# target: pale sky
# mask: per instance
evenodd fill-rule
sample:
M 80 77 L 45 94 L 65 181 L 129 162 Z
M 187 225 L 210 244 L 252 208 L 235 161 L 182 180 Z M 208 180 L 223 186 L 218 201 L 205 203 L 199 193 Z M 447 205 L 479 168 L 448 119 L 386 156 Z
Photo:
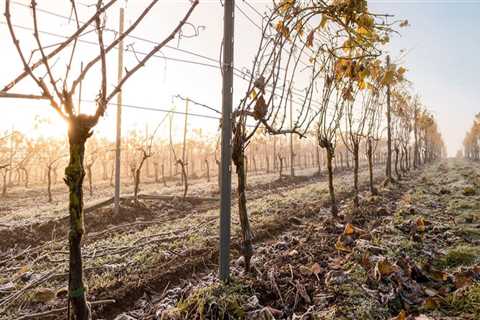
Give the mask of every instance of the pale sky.
M 403 59 L 408 70 L 407 77 L 414 82 L 414 88 L 421 97 L 425 105 L 433 112 L 437 119 L 450 156 L 454 155 L 461 146 L 465 133 L 471 126 L 474 115 L 480 111 L 480 61 L 477 57 L 480 50 L 480 31 L 478 24 L 480 17 L 480 1 L 369 1 L 371 10 L 391 13 L 400 18 L 404 18 L 409 20 L 411 27 L 400 30 L 402 35 L 393 39 L 391 45 L 392 56 L 397 56 L 400 49 L 408 50 L 408 55 Z
M 450 155 L 454 155 L 478 110 L 480 62 L 477 57 L 480 47 L 480 31 L 476 23 L 480 18 L 480 1 L 380 1 L 368 1 L 373 12 L 394 14 L 398 19 L 409 19 L 411 26 L 400 30 L 401 36 L 393 37 L 390 49 L 391 57 L 399 57 L 401 48 L 408 52 L 403 61 L 408 70 L 407 76 L 414 84 L 415 91 L 437 118 Z M 178 93 L 220 110 L 221 92 L 221 77 L 219 69 L 220 44 L 223 32 L 223 9 L 219 1 L 201 0 L 190 21 L 200 33 L 197 37 L 171 41 L 170 45 L 202 55 L 211 59 L 195 56 L 170 49 L 163 49 L 161 54 L 171 58 L 201 62 L 211 66 L 205 66 L 154 58 L 127 83 L 124 92 L 124 104 L 162 109 L 169 109 L 175 104 L 178 111 L 184 111 L 184 102 L 171 98 Z M 241 10 L 255 23 L 260 24 L 260 18 L 248 4 L 252 5 L 261 12 L 270 1 L 249 1 L 237 0 L 235 35 L 235 65 L 237 69 L 250 68 L 258 41 L 259 31 L 244 15 Z M 185 0 L 165 0 L 160 2 L 133 35 L 159 42 L 172 29 L 188 8 L 189 2 Z M 47 103 L 2 99 L 0 130 L 15 128 L 31 132 L 31 124 L 35 116 L 56 116 Z M 2 71 L 0 75 L 0 83 L 2 87 L 22 69 L 4 22 L 4 1 L 0 1 L 0 47 L 2 51 Z M 164 117 L 165 113 L 124 108 L 124 130 L 136 127 L 143 131 L 147 122 L 151 128 Z M 68 36 L 72 31 L 72 24 L 61 18 L 39 12 L 40 30 Z M 21 27 L 32 28 L 29 9 L 15 3 L 29 4 L 28 0 L 18 0 L 12 4 L 13 23 Z M 37 0 L 39 8 L 68 16 L 70 8 L 68 0 Z M 96 131 L 100 135 L 114 137 L 115 106 L 111 106 Z M 193 127 L 200 127 L 209 132 L 215 132 L 219 121 L 192 117 L 188 123 Z M 135 16 L 147 1 L 128 1 L 126 8 L 126 27 L 130 24 Z M 83 43 L 79 47 L 81 54 L 76 58 L 86 62 L 98 52 L 96 47 Z M 84 84 L 83 100 L 94 100 L 98 85 L 90 78 Z M 60 135 L 66 128 L 54 122 L 38 130 L 43 134 Z M 112 51 L 109 61 L 110 75 L 110 87 L 115 83 L 117 51 Z M 235 76 L 235 104 L 244 93 L 246 82 Z M 147 51 L 152 45 L 130 37 L 126 45 L 133 44 L 136 51 Z M 108 17 L 107 26 L 115 30 L 118 25 L 118 7 L 114 7 Z M 21 44 L 25 46 L 32 41 L 32 31 L 17 29 Z M 214 112 L 191 104 L 190 112 L 213 116 L 219 116 Z M 17 92 L 30 92 L 33 87 L 30 80 L 17 87 Z M 136 58 L 132 52 L 125 54 L 126 67 L 132 66 Z M 45 33 L 41 38 L 47 43 L 53 43 L 62 39 Z M 183 116 L 175 116 L 175 127 L 183 126 Z M 195 33 L 194 27 L 187 27 L 184 31 L 186 36 Z M 85 21 L 88 9 L 81 5 L 81 15 Z M 158 132 L 162 138 L 167 138 L 167 130 Z M 92 34 L 84 37 L 86 41 L 96 39 Z M 94 1 L 84 0 L 79 3 L 89 4 Z M 88 104 L 83 103 L 81 108 L 89 108 Z

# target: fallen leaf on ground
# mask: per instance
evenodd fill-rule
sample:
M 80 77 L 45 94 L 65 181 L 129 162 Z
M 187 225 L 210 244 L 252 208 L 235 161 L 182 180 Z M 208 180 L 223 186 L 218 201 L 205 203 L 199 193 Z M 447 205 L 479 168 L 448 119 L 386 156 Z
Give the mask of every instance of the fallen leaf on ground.
M 319 281 L 319 277 L 318 275 L 321 271 L 321 267 L 318 263 L 314 263 L 311 268 L 312 273 L 316 276 Z

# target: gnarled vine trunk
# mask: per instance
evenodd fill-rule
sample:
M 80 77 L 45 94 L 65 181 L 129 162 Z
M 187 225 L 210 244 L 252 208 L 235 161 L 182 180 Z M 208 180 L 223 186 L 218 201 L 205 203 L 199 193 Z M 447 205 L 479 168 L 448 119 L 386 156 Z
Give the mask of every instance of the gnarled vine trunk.
M 24 187 L 27 188 L 28 188 L 29 184 L 29 171 L 25 168 L 21 168 L 21 169 L 24 173 Z
M 157 161 L 156 160 L 153 164 L 154 168 L 154 179 L 155 183 L 158 183 L 160 181 L 159 178 L 159 165 Z
M 395 147 L 394 151 L 395 153 L 395 172 L 398 180 L 400 180 L 401 177 L 398 169 L 399 154 L 399 150 L 398 147 Z
M 53 199 L 52 198 L 51 188 L 52 180 L 52 167 L 50 164 L 47 169 L 47 186 L 48 202 L 52 202 Z
M 89 187 L 89 195 L 92 196 L 93 196 L 93 189 L 92 166 L 94 164 L 88 164 L 86 167 L 87 174 Z
M 102 161 L 102 180 L 104 181 L 108 179 L 107 164 L 107 162 L 106 161 Z
M 319 147 L 317 145 L 316 149 L 317 161 L 318 173 L 320 176 L 321 172 L 321 155 Z
M 354 207 L 357 208 L 359 207 L 359 192 L 358 181 L 359 161 L 359 143 L 354 141 L 353 146 L 353 151 L 354 171 L 354 200 L 353 198 Z
M 373 148 L 371 139 L 367 139 L 367 156 L 368 160 L 369 176 L 369 185 L 370 193 L 373 195 L 377 194 L 375 187 L 374 189 L 373 180 Z
M 237 188 L 239 217 L 241 226 L 242 240 L 242 251 L 245 261 L 245 271 L 250 272 L 250 262 L 253 255 L 253 244 L 252 246 L 253 236 L 249 221 L 246 203 L 246 180 L 245 159 L 243 143 L 241 142 L 242 136 L 236 136 L 233 148 L 232 157 L 234 163 L 236 167 L 237 179 L 238 184 Z M 235 134 L 238 135 L 242 133 L 238 132 Z
M 143 153 L 142 158 L 137 168 L 135 170 L 133 167 L 134 181 L 134 198 L 135 202 L 138 202 L 138 198 L 140 182 L 141 178 L 141 173 L 143 166 L 151 155 L 146 153 L 144 150 Z
M 8 189 L 7 184 L 8 186 L 7 179 L 7 171 L 5 171 L 2 176 L 3 178 L 2 193 L 2 197 L 6 197 L 7 193 L 7 187 Z
M 72 307 L 72 319 L 77 320 L 87 320 L 91 319 L 91 313 L 86 298 L 86 289 L 83 277 L 83 265 L 81 249 L 82 238 L 85 232 L 84 225 L 83 198 L 83 183 L 85 175 L 84 164 L 85 143 L 90 135 L 88 127 L 84 125 L 80 119 L 75 118 L 70 121 L 70 126 L 68 134 L 69 146 L 69 163 L 65 170 L 65 182 L 69 189 L 69 211 L 70 221 L 69 244 L 70 259 L 69 260 L 69 297 Z
M 283 175 L 283 159 L 279 154 L 279 158 L 278 156 L 280 164 L 279 165 L 279 178 L 281 179 Z
M 167 184 L 165 174 L 165 166 L 163 162 L 162 163 L 161 168 L 162 180 L 165 187 L 167 187 Z
M 411 160 L 409 149 L 406 145 L 404 148 L 405 160 L 405 167 L 406 171 L 410 171 L 410 160 Z
M 179 160 L 178 158 L 177 163 L 181 168 L 182 180 L 184 187 L 183 199 L 184 198 L 185 198 L 187 194 L 188 190 L 188 181 L 187 168 L 186 170 L 187 163 L 184 163 L 180 158 Z
M 116 166 L 112 165 L 110 175 L 109 185 L 112 187 L 114 187 L 114 182 L 112 181 L 114 181 L 113 177 L 114 178 L 115 167 Z
M 400 171 L 402 172 L 406 172 L 406 167 L 404 161 L 405 156 L 403 148 L 399 150 L 400 154 L 400 158 L 399 161 Z
M 206 171 L 207 182 L 210 182 L 210 170 L 209 163 L 208 159 L 203 160 L 205 161 Z
M 333 218 L 337 218 L 338 213 L 338 209 L 336 204 L 335 193 L 333 182 L 333 168 L 332 163 L 334 156 L 334 150 L 331 146 L 326 148 L 327 152 L 327 165 L 328 175 L 329 191 L 331 202 L 331 211 Z
M 215 159 L 215 160 L 217 167 L 217 182 L 218 188 L 220 191 L 221 187 L 221 164 L 219 160 L 217 159 Z
M 350 163 L 348 151 L 347 149 L 346 154 L 346 165 L 347 169 L 350 169 Z
M 141 174 L 141 168 L 136 168 L 134 172 L 134 198 L 135 202 L 138 202 L 138 197 L 139 189 Z

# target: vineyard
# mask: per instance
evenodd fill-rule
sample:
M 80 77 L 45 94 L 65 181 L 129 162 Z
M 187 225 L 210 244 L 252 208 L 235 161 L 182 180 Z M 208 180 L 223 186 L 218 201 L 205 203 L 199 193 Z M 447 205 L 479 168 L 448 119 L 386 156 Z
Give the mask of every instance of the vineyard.
M 427 107 L 404 64 L 409 55 L 391 49 L 390 43 L 406 29 L 415 29 L 406 18 L 371 9 L 366 0 L 301 1 L 285 0 L 262 3 L 228 0 L 213 4 L 195 0 L 163 4 L 159 1 L 128 2 L 103 0 L 86 3 L 74 1 L 48 6 L 46 2 L 4 0 L 0 41 L 7 47 L 0 97 L 17 121 L 0 120 L 0 319 L 103 319 L 126 320 L 153 319 L 382 319 L 397 320 L 480 319 L 480 114 L 476 115 L 455 158 L 449 157 L 435 107 Z M 189 48 L 190 43 L 210 44 L 213 32 L 198 21 L 206 12 L 213 23 L 214 7 L 223 14 L 215 44 L 220 50 L 215 58 Z M 157 80 L 163 75 L 180 74 L 181 86 Z M 19 109 L 28 104 L 35 106 L 32 121 Z M 216 71 L 215 78 L 198 71 L 199 67 Z M 150 107 L 159 101 L 170 101 L 170 107 Z M 140 35 L 155 28 L 155 39 Z M 202 78 L 190 88 L 189 76 Z M 245 42 L 246 24 L 254 31 Z M 153 82 L 158 88 L 145 93 Z M 165 63 L 163 70 L 156 61 Z

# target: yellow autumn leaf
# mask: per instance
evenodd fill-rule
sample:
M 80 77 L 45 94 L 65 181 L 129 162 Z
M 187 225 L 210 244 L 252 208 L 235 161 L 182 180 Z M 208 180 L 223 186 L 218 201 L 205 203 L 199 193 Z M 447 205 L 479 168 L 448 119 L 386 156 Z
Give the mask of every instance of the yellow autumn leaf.
M 339 237 L 336 242 L 335 247 L 337 251 L 347 252 L 348 253 L 352 252 L 352 249 L 348 247 L 342 242 L 340 237 Z
M 253 90 L 252 88 L 250 95 L 251 99 L 254 100 L 257 98 L 257 93 L 254 88 Z
M 421 217 L 420 217 L 416 219 L 416 224 L 418 233 L 419 232 L 425 232 L 425 222 L 423 218 Z
M 402 311 L 398 314 L 398 316 L 391 319 L 393 320 L 406 320 L 406 312 L 404 310 L 400 310 Z
M 354 98 L 352 94 L 352 87 L 349 87 L 344 89 L 342 94 L 342 98 L 347 101 L 353 101 L 354 99 Z
M 432 279 L 436 281 L 445 281 L 448 279 L 448 275 L 446 272 L 437 270 L 431 270 L 428 272 Z
M 434 310 L 438 308 L 439 304 L 437 299 L 433 297 L 430 297 L 426 298 L 422 306 L 424 309 L 429 310 Z
M 401 27 L 405 27 L 409 26 L 409 21 L 407 20 L 402 21 L 399 25 Z
M 20 276 L 30 271 L 30 269 L 29 265 L 25 265 L 23 266 L 17 271 L 16 275 L 19 276 Z
M 285 0 L 281 2 L 278 7 L 278 10 L 280 14 L 284 14 L 294 5 L 295 1 L 296 0 Z
M 322 15 L 322 20 L 321 18 L 320 26 L 321 28 L 325 28 L 326 25 L 328 21 L 328 17 L 326 15 Z
M 345 59 L 338 59 L 335 65 L 335 71 L 337 75 L 337 76 L 341 76 L 348 71 L 349 67 L 349 61 Z
M 311 267 L 311 271 L 313 274 L 318 275 L 321 271 L 321 267 L 318 263 L 314 263 Z
M 372 28 L 374 24 L 374 20 L 369 14 L 365 13 L 358 18 L 357 23 L 360 26 L 364 27 L 368 29 Z
M 386 259 L 382 259 L 377 262 L 376 269 L 381 276 L 387 276 L 391 274 L 395 271 L 393 265 Z
M 366 68 L 362 67 L 358 73 L 358 78 L 362 80 L 363 80 L 369 76 L 370 72 L 368 68 Z
M 367 88 L 367 84 L 363 79 L 358 82 L 358 86 L 360 90 L 363 90 Z
M 390 85 L 393 84 L 395 75 L 393 70 L 389 70 L 387 71 L 386 71 L 382 80 L 382 84 L 386 85 Z
M 344 235 L 352 235 L 354 232 L 354 227 L 351 225 L 353 224 L 347 223 L 344 230 Z
M 307 47 L 312 47 L 313 45 L 314 38 L 314 34 L 315 30 L 311 30 L 307 37 L 307 41 L 306 43 Z
M 403 75 L 407 70 L 403 67 L 399 67 L 397 71 L 399 75 L 402 75 L 403 77 Z
M 370 31 L 366 28 L 362 26 L 361 26 L 357 28 L 357 33 L 359 33 L 361 35 L 366 36 L 370 34 Z
M 281 20 L 279 21 L 278 21 L 275 28 L 276 28 L 277 32 L 281 33 L 285 38 L 288 38 L 290 33 L 287 27 L 285 26 L 283 21 Z
M 283 26 L 284 28 L 283 22 L 284 21 L 280 20 L 276 23 L 275 30 L 276 28 L 277 32 L 282 32 Z
M 353 42 L 350 40 L 346 40 L 343 45 L 343 50 L 347 53 L 349 53 L 352 49 L 354 46 Z
M 303 36 L 304 33 L 303 28 L 303 24 L 301 22 L 297 22 L 297 25 L 296 23 L 295 29 L 300 36 Z

